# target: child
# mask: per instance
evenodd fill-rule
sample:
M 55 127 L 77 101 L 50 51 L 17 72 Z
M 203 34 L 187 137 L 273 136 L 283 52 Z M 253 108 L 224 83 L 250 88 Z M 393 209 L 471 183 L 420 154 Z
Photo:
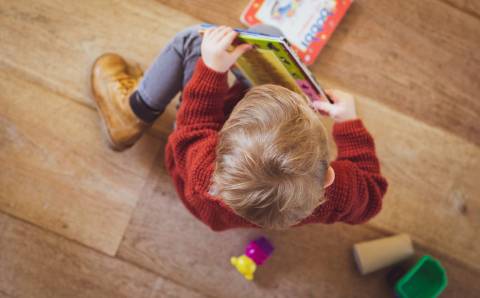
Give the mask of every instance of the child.
M 203 38 L 198 34 L 198 27 L 191 28 L 178 34 L 159 56 L 143 78 L 131 71 L 125 61 L 116 54 L 106 54 L 97 59 L 92 69 L 92 87 L 99 112 L 105 126 L 110 145 L 117 150 L 122 150 L 134 144 L 165 108 L 175 94 L 182 89 L 182 101 L 177 114 L 176 129 L 169 137 L 166 149 L 166 165 L 184 205 L 194 215 L 216 231 L 237 227 L 285 228 L 308 223 L 331 223 L 339 221 L 354 224 L 365 222 L 380 211 L 383 196 L 387 188 L 387 181 L 381 176 L 372 138 L 356 115 L 353 96 L 336 91 L 327 92 L 335 103 L 316 102 L 311 105 L 304 97 L 279 86 L 269 85 L 254 87 L 249 91 L 239 83 L 229 88 L 227 82 L 227 73 L 238 57 L 251 48 L 247 44 L 228 51 L 237 33 L 228 27 L 220 26 L 205 31 Z M 314 109 L 333 118 L 336 122 L 333 129 L 333 136 L 338 148 L 337 160 L 329 163 L 325 129 Z

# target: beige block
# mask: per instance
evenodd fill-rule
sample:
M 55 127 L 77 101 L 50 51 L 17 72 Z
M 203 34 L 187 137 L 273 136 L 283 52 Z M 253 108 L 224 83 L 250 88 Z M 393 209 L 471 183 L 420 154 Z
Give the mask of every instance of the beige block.
M 356 263 L 359 270 L 362 274 L 366 274 L 400 262 L 414 255 L 414 251 L 410 235 L 404 234 L 394 236 L 355 244 L 353 249 Z

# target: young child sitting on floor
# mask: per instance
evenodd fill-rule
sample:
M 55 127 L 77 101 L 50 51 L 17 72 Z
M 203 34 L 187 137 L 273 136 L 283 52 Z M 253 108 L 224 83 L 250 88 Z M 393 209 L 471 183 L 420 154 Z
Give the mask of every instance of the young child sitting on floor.
M 285 228 L 310 223 L 331 223 L 339 221 L 354 224 L 363 223 L 380 211 L 387 183 L 381 175 L 372 137 L 357 117 L 352 96 L 338 91 L 327 92 L 335 103 L 315 102 L 311 105 L 305 97 L 279 86 L 269 85 L 254 87 L 248 90 L 238 82 L 229 89 L 227 81 L 227 72 L 240 56 L 251 48 L 246 44 L 229 51 L 237 33 L 227 26 L 206 29 L 202 39 L 196 26 L 176 35 L 159 56 L 143 78 L 129 72 L 127 63 L 117 54 L 105 54 L 97 59 L 92 70 L 92 87 L 100 116 L 105 126 L 109 142 L 113 149 L 122 150 L 132 146 L 163 111 L 178 91 L 183 90 L 181 103 L 176 117 L 176 128 L 169 137 L 166 149 L 166 166 L 172 177 L 181 200 L 192 214 L 216 231 L 237 227 Z M 329 115 L 334 119 L 333 136 L 338 148 L 338 155 L 335 161 L 329 162 L 326 133 L 318 112 Z

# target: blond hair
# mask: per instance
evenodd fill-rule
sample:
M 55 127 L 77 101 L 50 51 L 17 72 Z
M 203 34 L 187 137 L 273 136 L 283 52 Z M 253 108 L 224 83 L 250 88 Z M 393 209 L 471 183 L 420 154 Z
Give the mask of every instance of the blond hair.
M 325 129 L 318 116 L 310 106 L 306 98 L 285 88 L 274 85 L 262 85 L 251 89 L 234 109 L 220 132 L 216 152 L 216 162 L 211 192 L 219 197 L 239 215 L 253 223 L 266 228 L 284 228 L 294 225 L 312 213 L 323 200 L 323 187 L 325 175 L 328 165 L 328 153 Z

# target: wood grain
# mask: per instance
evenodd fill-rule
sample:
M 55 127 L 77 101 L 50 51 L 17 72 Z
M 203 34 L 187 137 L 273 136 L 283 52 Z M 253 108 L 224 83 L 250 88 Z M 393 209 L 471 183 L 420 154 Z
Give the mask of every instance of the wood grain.
M 343 88 L 379 101 L 394 109 L 434 126 L 444 129 L 475 143 L 480 145 L 480 127 L 477 123 L 480 113 L 480 104 L 477 99 L 480 92 L 479 72 L 480 68 L 480 20 L 437 0 L 418 1 L 414 0 L 399 1 L 381 0 L 375 1 L 359 0 L 354 2 L 346 17 L 318 58 L 312 69 L 320 81 L 335 81 Z M 217 0 L 186 0 L 182 1 L 160 0 L 160 2 L 182 10 L 206 22 L 227 24 L 233 26 L 239 26 L 238 18 L 247 1 L 232 1 L 227 3 Z
M 247 282 L 229 263 L 229 257 L 242 254 L 247 240 L 258 235 L 261 231 L 247 229 L 233 230 L 215 234 L 193 217 L 176 197 L 174 188 L 163 168 L 163 163 L 159 162 L 149 178 L 147 190 L 140 201 L 118 253 L 119 257 L 171 278 L 176 281 L 188 281 L 191 287 L 215 297 L 315 297 L 319 295 L 331 297 L 351 297 L 355 291 L 365 291 L 366 296 L 374 297 L 377 292 L 388 296 L 389 290 L 385 285 L 381 274 L 373 275 L 364 279 L 357 275 L 351 261 L 349 247 L 354 238 L 339 236 L 348 231 L 344 228 L 312 227 L 308 231 L 321 231 L 326 234 L 306 234 L 298 230 L 282 234 L 267 234 L 274 241 L 276 248 L 275 257 L 268 264 L 259 269 L 254 283 Z M 335 245 L 335 241 L 340 241 L 334 250 L 325 251 L 325 245 Z M 337 289 L 337 284 L 349 284 L 351 288 Z M 333 237 L 330 241 L 323 242 L 327 237 Z M 332 274 L 336 269 L 343 274 Z M 366 235 L 358 234 L 359 239 Z M 312 237 L 319 237 L 317 242 Z
M 246 229 L 240 229 L 217 233 L 212 232 L 190 214 L 176 197 L 174 187 L 170 184 L 162 164 L 162 160 L 158 160 L 154 174 L 149 178 L 147 191 L 143 194 L 118 253 L 121 258 L 132 262 L 178 281 L 188 280 L 191 286 L 213 296 L 226 297 L 384 297 L 392 296 L 385 279 L 388 269 L 366 276 L 360 276 L 354 267 L 351 248 L 354 243 L 386 236 L 386 234 L 365 226 L 331 225 L 314 225 L 282 232 L 276 232 Z M 276 248 L 274 256 L 267 264 L 259 269 L 254 283 L 246 282 L 229 263 L 229 257 L 241 254 L 246 243 L 260 234 L 266 234 L 273 242 Z M 474 281 L 480 276 L 480 272 L 465 265 L 437 251 L 416 246 L 417 255 L 428 253 L 438 257 L 447 269 L 449 276 L 449 287 L 444 297 L 475 297 L 480 288 Z
M 0 246 L 2 250 L 0 256 L 1 271 L 0 278 L 0 297 L 4 292 L 7 297 L 116 297 L 204 297 L 199 294 L 130 264 L 114 258 L 109 257 L 28 224 L 0 213 L 0 220 L 6 220 L 6 226 L 0 238 Z
M 0 210 L 31 222 L 109 254 L 113 255 L 116 251 L 139 195 L 160 143 L 151 137 L 146 137 L 131 150 L 121 153 L 114 153 L 106 145 L 102 138 L 98 117 L 95 111 L 59 96 L 45 89 L 11 75 L 9 71 L 1 71 L 0 76 L 0 100 L 2 108 L 0 112 L 0 161 L 3 169 L 0 173 Z
M 231 26 L 241 26 L 242 24 L 239 19 L 241 14 L 249 2 L 249 0 L 225 1 L 224 2 L 217 0 L 210 1 L 206 0 L 178 0 L 180 1 L 172 0 L 156 0 L 160 3 L 181 11 L 186 13 L 204 22 L 208 22 L 214 24 L 223 24 Z
M 480 244 L 480 186 L 475 183 L 480 174 L 480 148 L 462 139 L 444 131 L 414 120 L 407 116 L 391 110 L 375 101 L 361 96 L 357 96 L 357 107 L 359 115 L 374 138 L 382 172 L 389 182 L 389 188 L 384 199 L 381 213 L 369 222 L 369 226 L 392 233 L 409 232 L 417 242 L 430 249 L 442 252 L 480 271 L 480 256 L 479 252 Z M 328 87 L 338 88 L 335 83 L 327 82 Z M 327 126 L 331 131 L 332 121 L 325 121 Z M 332 140 L 330 140 L 332 152 L 336 151 Z
M 0 1 L 0 26 L 2 30 L 0 37 L 0 59 L 15 72 L 19 72 L 26 79 L 44 86 L 66 98 L 94 107 L 89 84 L 90 68 L 94 60 L 104 52 L 115 52 L 120 54 L 133 64 L 139 64 L 144 70 L 151 63 L 162 48 L 178 31 L 198 22 L 197 20 L 180 12 L 152 1 L 144 0 L 136 1 L 132 0 L 115 2 L 90 0 L 72 2 L 66 5 L 60 0 L 44 0 L 32 2 L 27 0 Z M 170 132 L 174 118 L 169 111 L 156 124 L 153 132 L 158 136 L 164 136 Z
M 373 100 L 358 95 L 357 102 L 359 114 L 374 137 L 383 172 L 390 184 L 384 203 L 382 212 L 370 224 L 388 232 L 407 232 L 412 234 L 414 239 L 426 247 L 437 249 L 480 270 L 480 186 L 476 182 L 480 176 L 480 148 L 458 137 L 416 121 L 405 115 L 395 112 Z
M 188 280 L 181 281 L 188 286 L 183 286 L 166 279 L 157 279 L 156 287 L 148 297 L 149 298 L 205 298 L 210 296 L 202 294 L 200 291 L 195 291 L 188 288 L 189 284 Z
M 440 0 L 449 4 L 453 7 L 463 11 L 475 17 L 480 19 L 480 1 L 476 0 Z
M 13 298 L 13 297 L 0 290 L 0 297 L 3 298 Z
M 357 95 L 359 113 L 374 136 L 383 171 L 390 183 L 383 210 L 378 217 L 365 226 L 315 225 L 280 233 L 255 230 L 234 230 L 215 234 L 189 214 L 179 200 L 163 167 L 163 143 L 148 135 L 131 150 L 120 154 L 110 152 L 102 141 L 96 113 L 93 108 L 88 82 L 90 65 L 102 52 L 115 51 L 146 67 L 171 37 L 183 28 L 201 21 L 239 25 L 238 17 L 247 1 L 161 0 L 93 1 L 28 0 L 0 1 L 0 107 L 0 210 L 41 227 L 36 227 L 0 213 L 0 297 L 198 297 L 203 295 L 237 297 L 388 297 L 392 293 L 384 281 L 386 270 L 362 278 L 355 270 L 351 254 L 353 243 L 401 232 L 410 233 L 415 241 L 418 255 L 427 253 L 439 258 L 447 269 L 450 281 L 444 297 L 477 297 L 480 290 L 480 217 L 480 172 L 478 79 L 480 34 L 475 2 L 456 0 L 357 1 L 314 66 L 315 73 L 325 86 L 342 88 Z M 247 283 L 230 265 L 227 259 L 242 252 L 246 242 L 260 233 L 268 235 L 276 245 L 275 255 L 258 273 L 255 283 Z M 175 110 L 174 103 L 152 131 L 154 135 L 165 137 L 170 130 Z M 111 255 L 115 254 L 123 236 L 117 258 L 111 258 L 46 231 L 50 231 Z M 135 214 L 124 233 L 135 207 Z

